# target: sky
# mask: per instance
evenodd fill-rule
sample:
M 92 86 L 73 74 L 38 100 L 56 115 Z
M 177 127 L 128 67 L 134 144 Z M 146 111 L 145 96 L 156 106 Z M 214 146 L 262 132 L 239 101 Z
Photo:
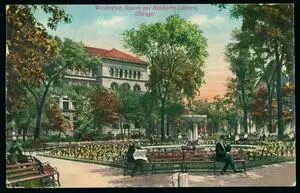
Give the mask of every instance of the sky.
M 148 23 L 164 22 L 167 17 L 173 14 L 178 14 L 190 22 L 199 25 L 199 29 L 207 39 L 208 46 L 207 49 L 209 55 L 205 62 L 205 83 L 200 89 L 200 96 L 198 98 L 211 100 L 214 96 L 218 95 L 222 96 L 226 91 L 226 81 L 228 77 L 233 76 L 224 59 L 224 53 L 225 45 L 230 42 L 231 31 L 235 28 L 240 27 L 242 21 L 230 18 L 228 10 L 224 10 L 220 12 L 218 8 L 209 4 L 169 4 L 165 5 L 161 4 L 157 5 L 153 4 L 133 4 L 111 5 L 100 4 L 98 5 L 60 5 L 67 13 L 71 15 L 71 23 L 67 24 L 63 23 L 58 24 L 56 31 L 48 30 L 50 34 L 69 38 L 75 41 L 81 41 L 87 46 L 108 49 L 115 48 L 130 54 L 134 55 L 124 48 L 121 33 L 125 30 L 138 27 L 142 23 L 150 24 Z M 39 22 L 46 24 L 48 16 L 43 11 L 36 11 L 35 16 Z

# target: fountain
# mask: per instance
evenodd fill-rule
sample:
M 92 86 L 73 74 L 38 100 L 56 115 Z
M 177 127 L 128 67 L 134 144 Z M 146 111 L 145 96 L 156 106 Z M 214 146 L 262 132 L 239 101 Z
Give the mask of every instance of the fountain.
M 203 120 L 205 120 L 205 126 L 206 128 L 207 116 L 208 115 L 182 115 L 181 118 L 187 122 L 190 123 L 192 123 L 193 127 L 191 129 L 189 126 L 188 131 L 188 141 L 194 143 L 198 141 L 198 123 L 202 121 Z

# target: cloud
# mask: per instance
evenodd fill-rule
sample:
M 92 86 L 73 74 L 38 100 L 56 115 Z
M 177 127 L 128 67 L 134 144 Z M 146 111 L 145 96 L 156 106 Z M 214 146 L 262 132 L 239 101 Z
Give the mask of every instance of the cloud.
M 191 23 L 196 24 L 198 24 L 200 26 L 207 26 L 219 23 L 222 23 L 224 20 L 224 18 L 219 16 L 217 16 L 213 18 L 208 18 L 208 16 L 206 15 L 197 15 L 193 16 L 188 19 Z
M 111 19 L 107 20 L 101 19 L 97 20 L 97 24 L 104 28 L 120 28 L 124 27 L 125 22 L 125 18 L 120 16 L 114 16 Z

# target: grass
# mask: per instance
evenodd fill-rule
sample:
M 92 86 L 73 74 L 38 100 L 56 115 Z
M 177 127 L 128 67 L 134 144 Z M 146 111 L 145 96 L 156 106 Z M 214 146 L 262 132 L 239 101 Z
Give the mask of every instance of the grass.
M 17 187 L 32 188 L 37 188 L 41 187 L 41 183 L 40 180 L 36 179 L 37 180 L 33 180 L 22 182 L 20 182 L 16 184 Z

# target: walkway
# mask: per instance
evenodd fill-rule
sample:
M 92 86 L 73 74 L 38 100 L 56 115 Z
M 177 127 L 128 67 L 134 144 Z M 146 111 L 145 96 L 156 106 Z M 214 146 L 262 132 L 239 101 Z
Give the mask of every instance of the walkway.
M 62 187 L 172 187 L 172 174 L 165 173 L 152 175 L 152 174 L 141 176 L 129 177 L 131 176 L 123 176 L 123 170 L 121 169 L 101 165 L 77 162 L 59 159 L 49 158 L 47 157 L 35 156 L 43 162 L 50 162 L 53 167 L 57 167 L 60 173 L 60 180 Z M 189 178 L 189 185 L 192 187 L 215 187 L 238 186 L 291 186 L 295 183 L 296 175 L 295 161 L 282 164 L 277 164 L 254 169 L 247 172 L 247 174 L 230 174 L 222 176 L 218 175 L 213 175 L 213 173 L 190 173 Z

